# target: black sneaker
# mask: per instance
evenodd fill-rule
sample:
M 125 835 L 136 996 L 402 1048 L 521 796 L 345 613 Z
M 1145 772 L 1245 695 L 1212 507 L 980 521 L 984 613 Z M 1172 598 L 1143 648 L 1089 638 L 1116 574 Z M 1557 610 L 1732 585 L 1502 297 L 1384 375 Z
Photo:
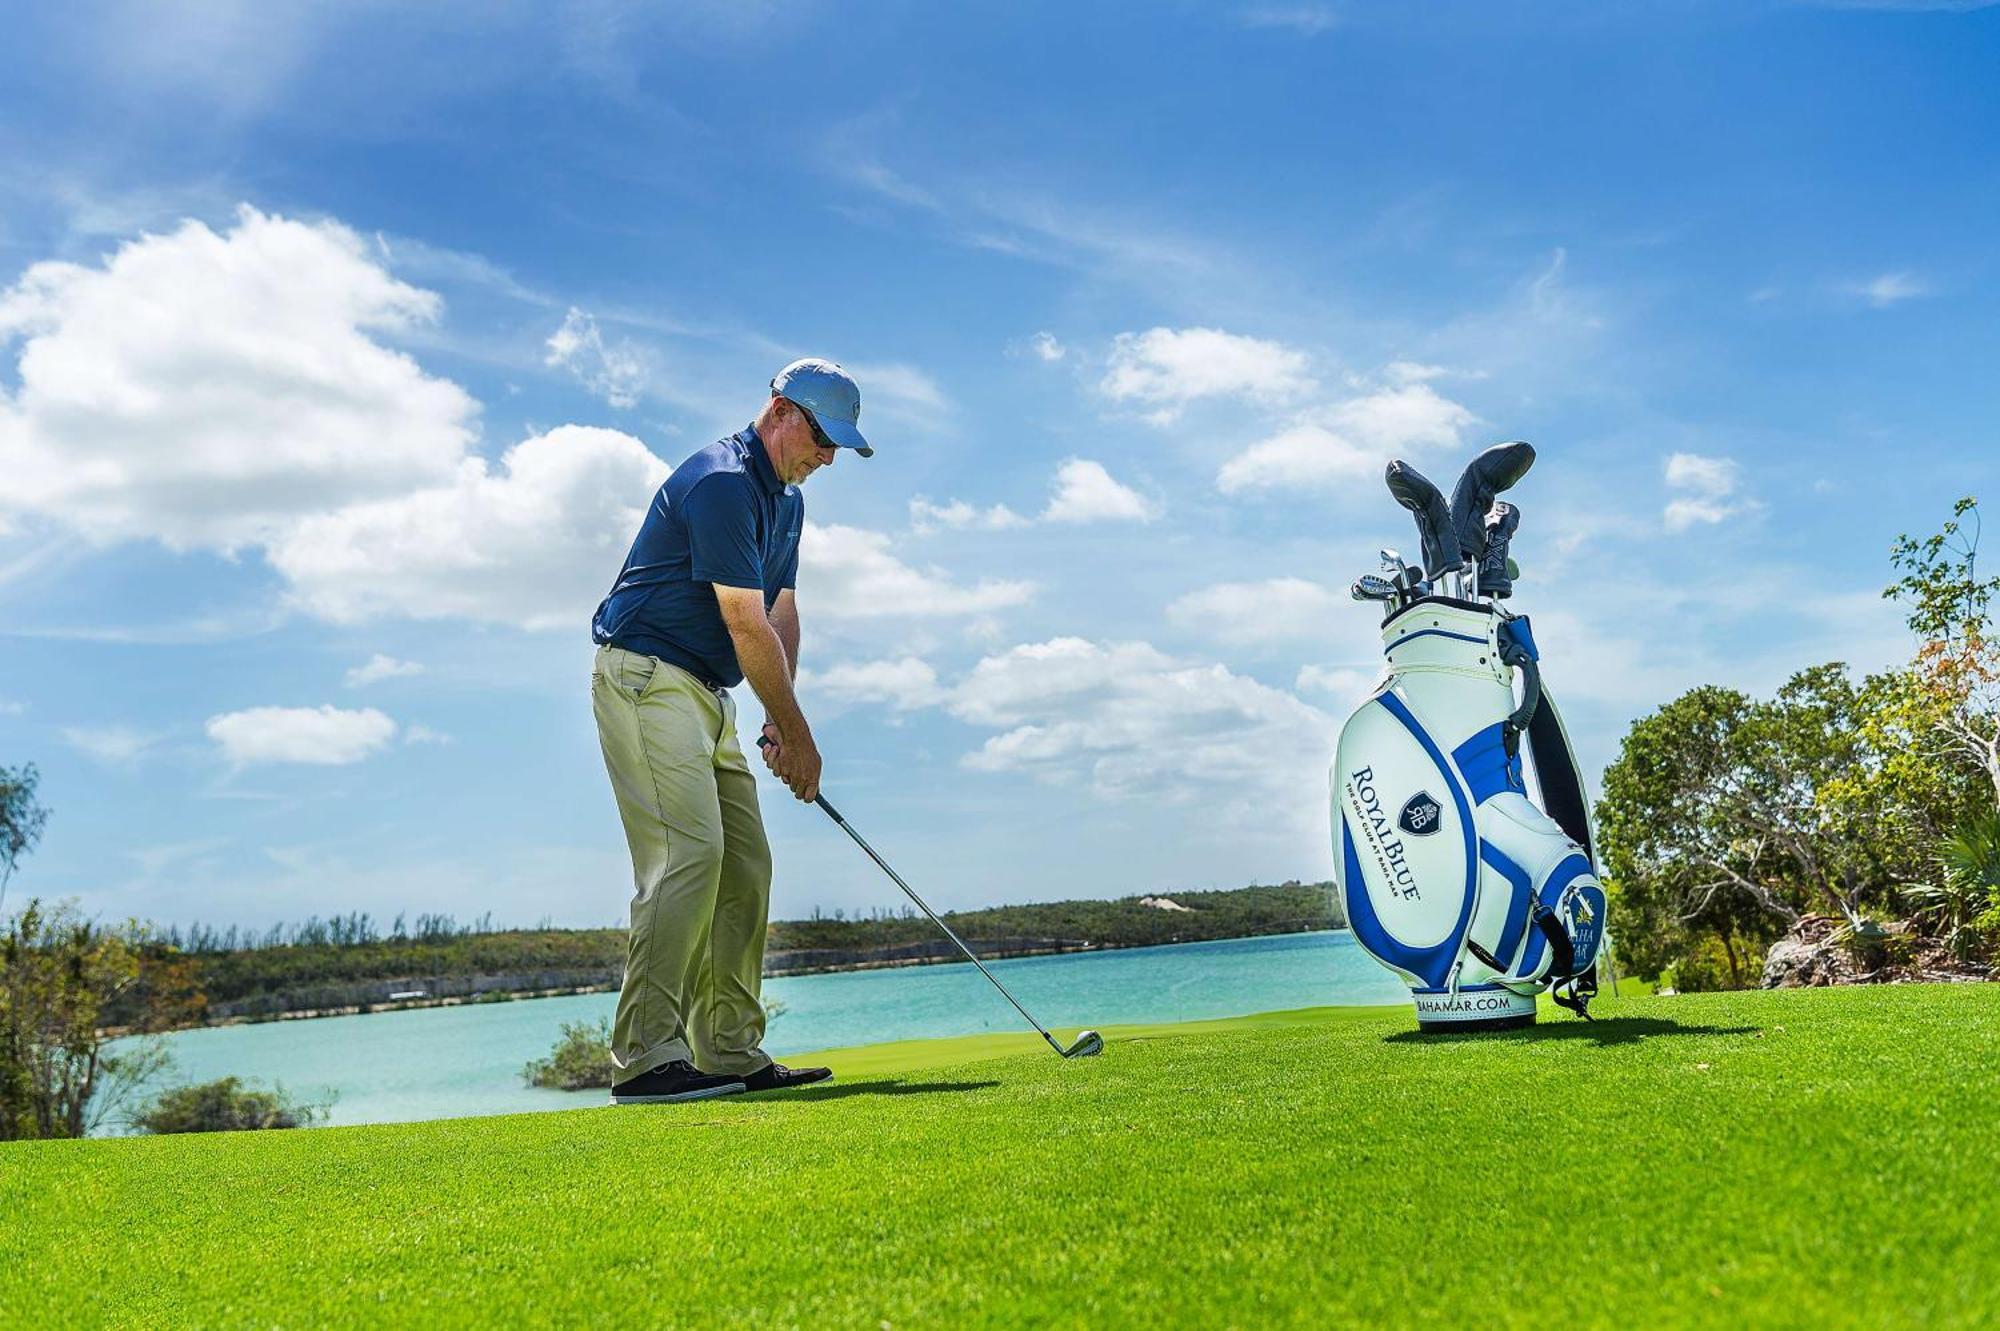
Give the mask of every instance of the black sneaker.
M 791 1069 L 774 1062 L 757 1072 L 744 1076 L 742 1080 L 746 1089 L 751 1092 L 793 1088 L 831 1079 L 833 1075 L 832 1070 L 826 1067 Z
M 704 1074 L 685 1059 L 669 1063 L 612 1086 L 610 1099 L 614 1105 L 690 1101 L 740 1093 L 746 1089 L 745 1077 Z

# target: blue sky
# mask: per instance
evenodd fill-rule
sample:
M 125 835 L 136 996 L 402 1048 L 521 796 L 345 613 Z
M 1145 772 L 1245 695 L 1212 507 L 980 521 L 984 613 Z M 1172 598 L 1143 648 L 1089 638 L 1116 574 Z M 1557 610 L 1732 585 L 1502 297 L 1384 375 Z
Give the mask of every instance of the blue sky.
M 1532 614 L 1587 767 L 1602 769 L 1629 720 L 1701 681 L 1764 689 L 1811 661 L 1892 662 L 1909 646 L 1881 591 L 1892 536 L 1927 529 L 1996 478 L 2000 9 L 1975 4 L 821 5 L 81 3 L 20 14 L 0 59 L 0 763 L 37 762 L 54 819 L 13 890 L 77 898 L 100 915 L 253 923 L 359 909 L 597 925 L 621 919 L 630 878 L 587 707 L 587 619 L 666 468 L 749 418 L 779 364 L 822 353 L 856 370 L 876 458 L 846 457 L 807 486 L 802 699 L 828 757 L 826 790 L 922 891 L 948 905 L 1329 877 L 1324 775 L 1334 729 L 1375 672 L 1375 627 L 1344 586 L 1412 534 L 1378 483 L 1382 461 L 1401 454 L 1444 483 L 1485 443 L 1527 437 L 1542 459 L 1521 489 L 1519 608 Z M 766 787 L 779 915 L 897 904 L 887 884 L 818 815 Z

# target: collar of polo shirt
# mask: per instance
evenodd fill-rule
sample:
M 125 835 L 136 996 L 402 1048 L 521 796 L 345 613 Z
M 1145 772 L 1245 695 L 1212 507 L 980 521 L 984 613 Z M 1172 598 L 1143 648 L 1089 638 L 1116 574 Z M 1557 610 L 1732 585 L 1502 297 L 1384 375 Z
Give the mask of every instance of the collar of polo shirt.
M 779 478 L 772 464 L 761 436 L 752 423 L 743 433 L 748 445 L 746 452 L 749 467 L 761 487 L 769 494 L 778 495 L 785 493 L 791 488 Z

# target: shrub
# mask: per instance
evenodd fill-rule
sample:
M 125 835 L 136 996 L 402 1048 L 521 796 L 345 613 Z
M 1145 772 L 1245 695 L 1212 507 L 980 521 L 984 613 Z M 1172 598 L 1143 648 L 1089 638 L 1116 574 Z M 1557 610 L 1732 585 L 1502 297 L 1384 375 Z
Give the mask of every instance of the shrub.
M 132 1120 L 132 1126 L 142 1132 L 158 1134 L 291 1128 L 311 1126 L 327 1117 L 329 1105 L 295 1102 L 280 1085 L 269 1091 L 250 1088 L 232 1076 L 201 1084 L 187 1085 L 166 1090 Z
M 1939 854 L 1943 882 L 1918 891 L 1919 916 L 1928 915 L 1937 934 L 1960 960 L 1966 960 L 1984 950 L 2000 932 L 2000 811 L 1989 811 L 1975 818 L 1943 842 Z
M 549 1057 L 530 1061 L 522 1074 L 529 1085 L 548 1089 L 576 1090 L 606 1088 L 612 1085 L 616 1071 L 610 1052 L 611 1030 L 608 1018 L 600 1018 L 595 1025 L 584 1022 L 564 1023 L 559 1038 Z
M 1686 950 L 1671 963 L 1663 977 L 1668 986 L 1683 993 L 1720 991 L 1745 987 L 1746 981 L 1739 967 L 1733 967 L 1720 939 L 1712 934 L 1689 939 Z M 1750 976 L 1747 983 L 1755 984 L 1757 976 Z
M 612 1086 L 618 1071 L 610 1056 L 611 1030 L 609 1018 L 600 1018 L 595 1025 L 585 1022 L 564 1023 L 558 1041 L 547 1058 L 530 1061 L 523 1069 L 524 1080 L 531 1086 L 549 1089 L 572 1090 L 600 1089 Z M 782 1000 L 771 999 L 763 1002 L 767 1021 L 775 1020 L 787 1010 Z
M 32 899 L 17 917 L 0 924 L 0 1140 L 79 1137 L 106 1120 L 166 1064 L 165 1048 L 147 1033 L 171 1026 L 199 1009 L 199 995 L 192 992 L 192 973 L 170 949 L 159 947 L 138 924 L 110 930 L 84 918 L 70 902 L 47 909 Z M 114 1019 L 130 1025 L 141 1038 L 111 1044 L 106 1028 Z

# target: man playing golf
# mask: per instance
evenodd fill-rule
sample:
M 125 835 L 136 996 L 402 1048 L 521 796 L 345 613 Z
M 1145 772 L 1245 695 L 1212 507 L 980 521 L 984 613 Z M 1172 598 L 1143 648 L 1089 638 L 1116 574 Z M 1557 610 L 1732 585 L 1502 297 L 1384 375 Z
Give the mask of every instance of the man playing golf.
M 594 614 L 593 709 L 608 771 L 631 852 L 635 879 L 625 972 L 613 1030 L 614 1104 L 678 1101 L 809 1084 L 831 1076 L 829 1069 L 786 1069 L 760 1049 L 766 1023 L 760 992 L 772 867 L 752 775 L 738 736 L 730 688 L 746 679 L 765 707 L 765 764 L 804 802 L 817 796 L 822 760 L 793 692 L 800 633 L 795 591 L 804 502 L 797 487 L 845 447 L 873 456 L 857 426 L 860 393 L 851 376 L 831 361 L 803 358 L 780 371 L 755 422 L 682 461 L 657 492 L 612 590 Z

